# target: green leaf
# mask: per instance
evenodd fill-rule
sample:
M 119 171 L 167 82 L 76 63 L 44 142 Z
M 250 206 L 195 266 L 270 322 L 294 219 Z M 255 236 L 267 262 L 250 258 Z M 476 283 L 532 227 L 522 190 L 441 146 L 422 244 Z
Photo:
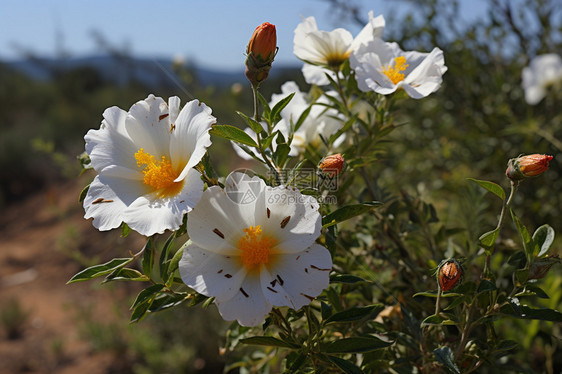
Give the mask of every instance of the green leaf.
M 284 348 L 297 349 L 301 347 L 292 343 L 286 342 L 280 339 L 270 336 L 255 336 L 253 337 L 245 338 L 240 340 L 241 343 L 251 345 L 271 346 Z
M 421 322 L 421 326 L 432 325 L 441 325 L 445 319 L 442 317 L 438 315 L 431 315 L 427 317 Z
M 121 226 L 121 236 L 125 238 L 126 237 L 128 236 L 131 231 L 130 227 L 127 224 L 123 222 Z
M 307 355 L 303 353 L 291 352 L 292 353 L 287 356 L 287 362 L 288 372 L 292 373 L 297 371 L 306 361 L 308 357 Z
M 483 188 L 490 192 L 491 192 L 503 200 L 505 200 L 506 196 L 505 192 L 502 187 L 495 183 L 487 181 L 474 179 L 472 178 L 468 178 L 469 180 L 474 182 L 476 183 Z
M 81 281 L 89 280 L 98 277 L 106 275 L 121 267 L 123 267 L 135 259 L 133 258 L 116 258 L 106 263 L 92 266 L 83 270 L 72 277 L 67 283 L 68 284 Z
M 80 193 L 79 198 L 79 202 L 82 203 L 87 195 L 88 189 L 89 191 L 90 184 L 88 184 L 88 185 L 84 187 Z
M 186 294 L 159 294 L 150 305 L 149 310 L 151 312 L 156 312 L 171 308 L 176 306 L 180 304 L 186 300 Z
M 294 126 L 294 127 L 293 131 L 295 132 L 299 130 L 300 126 L 301 127 L 305 120 L 308 116 L 312 108 L 312 104 L 313 105 L 312 103 L 306 110 L 302 112 Z
M 209 133 L 213 135 L 217 136 L 240 143 L 248 146 L 257 147 L 256 142 L 247 134 L 243 131 L 234 126 L 228 125 L 213 125 Z
M 235 112 L 242 117 L 248 124 L 253 131 L 257 134 L 258 134 L 264 131 L 264 130 L 261 124 L 250 117 L 239 111 Z
M 147 240 L 147 241 L 143 249 L 142 267 L 144 274 L 148 276 L 149 277 L 151 277 L 154 258 L 153 238 L 152 237 Z
M 102 284 L 112 281 L 147 281 L 150 279 L 144 275 L 140 272 L 134 269 L 126 268 L 118 268 L 107 276 L 102 282 Z
M 536 229 L 532 237 L 532 241 L 534 245 L 533 251 L 533 255 L 536 256 L 541 257 L 547 253 L 551 246 L 554 240 L 555 232 L 553 228 L 547 224 L 545 224 Z
M 477 290 L 477 294 L 498 290 L 495 284 L 489 280 L 485 279 L 482 279 L 479 285 Z
M 500 229 L 496 229 L 491 231 L 490 231 L 483 234 L 479 237 L 479 243 L 483 248 L 487 250 L 491 250 L 494 246 L 499 234 Z
M 427 291 L 423 292 L 419 292 L 413 295 L 413 297 L 422 296 L 434 298 L 438 297 L 437 296 L 438 292 L 434 291 Z M 443 298 L 459 296 L 463 295 L 459 293 L 447 292 L 443 292 L 441 296 Z
M 525 305 L 515 305 L 514 306 L 512 302 L 510 305 L 504 305 L 500 310 L 501 313 L 515 317 L 521 319 L 527 319 L 548 321 L 557 322 L 562 322 L 562 313 L 556 310 L 551 309 L 547 308 L 532 308 Z
M 336 340 L 323 346 L 322 351 L 328 353 L 363 353 L 385 348 L 393 344 L 394 342 L 390 342 L 384 341 L 375 337 L 353 337 L 351 338 L 345 338 Z
M 332 144 L 355 123 L 357 119 L 357 115 L 355 115 L 349 119 L 343 126 L 342 128 L 335 133 L 331 135 L 327 143 Z
M 335 274 L 330 276 L 330 283 L 337 283 L 354 284 L 360 282 L 367 282 L 364 279 L 359 277 L 347 274 Z
M 170 262 L 168 259 L 168 254 L 171 246 L 175 238 L 175 234 L 174 233 L 169 236 L 164 245 L 162 249 L 159 261 L 159 269 L 161 278 L 165 283 L 169 279 L 168 268 Z
M 285 161 L 286 161 L 291 149 L 290 146 L 285 143 L 280 143 L 279 145 L 278 143 L 274 153 L 273 154 L 273 158 L 276 164 L 281 166 L 282 167 Z
M 511 209 L 510 210 L 511 216 L 514 223 L 521 237 L 526 254 L 529 259 L 533 256 L 534 247 L 532 243 L 532 239 L 527 229 Z
M 321 302 L 321 315 L 323 320 L 325 320 L 329 318 L 332 315 L 333 311 L 333 307 L 330 305 L 322 301 Z
M 540 287 L 528 284 L 527 286 L 526 284 L 526 291 L 522 292 L 519 293 L 515 295 L 516 297 L 527 296 L 536 296 L 540 298 L 546 299 L 550 299 L 549 298 L 548 294 L 543 290 Z
M 130 319 L 130 323 L 133 323 L 138 322 L 144 318 L 149 309 L 151 305 L 152 299 L 151 299 L 146 302 L 139 305 L 134 309 Z
M 456 374 L 460 374 L 461 373 L 455 362 L 453 353 L 450 348 L 446 346 L 442 346 L 434 350 L 435 359 L 442 364 L 452 372 Z
M 131 309 L 135 309 L 138 305 L 143 303 L 150 299 L 150 298 L 154 298 L 158 292 L 164 288 L 166 286 L 163 284 L 155 284 L 146 288 L 139 293 L 136 298 L 131 307 Z
M 335 211 L 328 214 L 322 219 L 323 227 L 327 227 L 342 222 L 351 218 L 362 214 L 376 207 L 383 205 L 383 203 L 376 201 L 362 203 L 344 206 L 340 208 Z
M 405 305 L 401 303 L 401 312 L 404 318 L 404 321 L 407 327 L 411 334 L 417 341 L 421 341 L 423 338 L 423 336 L 419 321 L 413 314 Z
M 348 323 L 357 321 L 367 317 L 371 318 L 375 316 L 385 307 L 381 304 L 375 304 L 370 306 L 360 307 L 355 307 L 348 309 L 342 311 L 334 314 L 324 321 L 324 324 L 335 323 Z
M 294 97 L 295 93 L 292 93 L 286 97 L 282 99 L 276 104 L 274 106 L 271 110 L 270 117 L 269 117 L 271 122 L 274 123 L 278 122 L 278 117 L 280 116 L 280 112 L 287 106 L 293 97 Z
M 327 355 L 326 357 L 334 364 L 345 373 L 348 374 L 363 374 L 363 371 L 358 367 L 349 361 L 340 358 L 335 356 Z

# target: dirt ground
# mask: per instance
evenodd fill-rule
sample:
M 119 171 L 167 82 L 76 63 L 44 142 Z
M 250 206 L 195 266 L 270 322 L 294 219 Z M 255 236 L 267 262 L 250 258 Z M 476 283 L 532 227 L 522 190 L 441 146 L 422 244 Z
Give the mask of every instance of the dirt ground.
M 137 252 L 144 243 L 141 237 L 133 235 L 121 239 L 119 230 L 100 233 L 83 216 L 84 212 L 78 198 L 81 188 L 87 183 L 85 179 L 58 185 L 7 207 L 0 216 L 0 335 L 0 374 L 17 373 L 108 373 L 116 358 L 107 353 L 96 352 L 80 332 L 80 321 L 85 311 L 97 320 L 102 321 L 115 317 L 115 302 L 126 293 L 125 287 L 100 286 L 100 281 L 92 281 L 67 285 L 67 281 L 76 273 L 89 265 L 115 257 L 126 257 L 129 251 Z

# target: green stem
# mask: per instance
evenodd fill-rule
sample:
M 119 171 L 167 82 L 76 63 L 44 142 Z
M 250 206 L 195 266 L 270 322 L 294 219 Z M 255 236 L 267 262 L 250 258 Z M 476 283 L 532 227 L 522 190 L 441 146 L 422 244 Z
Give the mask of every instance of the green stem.
M 253 100 L 254 110 L 254 119 L 258 122 L 260 122 L 259 108 L 258 93 L 258 86 L 256 86 L 252 85 Z
M 442 293 L 441 287 L 438 284 L 438 291 L 436 300 L 435 311 L 434 315 L 438 315 L 440 310 L 440 300 Z

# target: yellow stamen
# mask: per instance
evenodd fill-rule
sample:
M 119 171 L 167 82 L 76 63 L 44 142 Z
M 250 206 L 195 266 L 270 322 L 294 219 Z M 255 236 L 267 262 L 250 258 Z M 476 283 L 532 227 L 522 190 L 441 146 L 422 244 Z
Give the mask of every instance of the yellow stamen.
M 171 161 L 162 156 L 161 161 L 157 163 L 154 156 L 146 152 L 141 148 L 134 156 L 137 162 L 137 167 L 142 167 L 146 165 L 143 170 L 144 176 L 143 180 L 145 184 L 153 188 L 154 191 L 158 191 L 160 196 L 172 196 L 178 194 L 181 190 L 183 186 L 183 181 L 179 182 L 173 182 L 178 177 L 179 173 L 174 170 L 172 166 Z
M 405 56 L 399 56 L 394 59 L 395 63 L 394 68 L 390 65 L 386 67 L 383 67 L 383 73 L 395 84 L 403 80 L 406 76 L 400 72 L 403 71 L 409 66 L 406 62 Z
M 267 265 L 269 262 L 269 256 L 271 249 L 275 244 L 275 240 L 266 236 L 262 236 L 261 225 L 251 226 L 242 230 L 247 234 L 240 239 L 237 246 L 241 253 L 241 260 L 248 270 L 251 270 L 262 265 Z

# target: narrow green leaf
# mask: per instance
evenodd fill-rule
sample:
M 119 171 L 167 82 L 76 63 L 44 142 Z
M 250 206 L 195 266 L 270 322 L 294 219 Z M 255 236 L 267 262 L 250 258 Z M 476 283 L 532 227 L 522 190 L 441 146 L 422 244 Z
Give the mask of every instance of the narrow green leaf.
M 527 229 L 511 209 L 510 210 L 511 216 L 514 223 L 521 237 L 525 251 L 527 255 L 528 259 L 532 258 L 534 249 L 534 246 L 532 242 L 532 239 Z
M 384 341 L 375 337 L 353 337 L 351 338 L 347 338 L 339 339 L 324 345 L 322 351 L 328 353 L 363 353 L 385 348 L 393 344 L 394 342 L 390 342 Z
M 330 276 L 330 283 L 339 283 L 354 284 L 360 282 L 367 282 L 364 279 L 359 277 L 347 274 L 336 274 Z
M 374 318 L 385 307 L 381 304 L 375 304 L 370 306 L 360 307 L 355 307 L 348 309 L 342 311 L 334 314 L 324 321 L 324 324 L 335 323 L 347 323 L 354 322 L 360 320 L 364 318 Z
M 332 144 L 355 123 L 357 119 L 357 115 L 354 115 L 343 125 L 341 129 L 339 129 L 336 133 L 332 134 L 328 140 L 328 144 Z
M 255 133 L 258 134 L 264 131 L 264 130 L 261 124 L 250 117 L 239 111 L 235 112 L 244 119 Z
M 545 224 L 537 228 L 532 237 L 532 241 L 534 245 L 533 254 L 534 256 L 541 257 L 547 253 L 551 246 L 554 240 L 555 232 L 553 228 L 547 224 Z
M 296 132 L 297 132 L 304 122 L 308 116 L 312 108 L 312 104 L 313 105 L 312 103 L 299 117 L 296 123 L 295 123 L 293 131 Z
M 108 275 L 106 277 L 102 282 L 102 284 L 112 281 L 147 281 L 150 279 L 144 275 L 140 272 L 134 269 L 126 268 L 118 268 Z
M 83 188 L 80 193 L 79 198 L 79 202 L 82 203 L 87 195 L 88 189 L 89 191 L 90 184 L 89 184 Z
M 138 305 L 143 303 L 151 298 L 154 298 L 158 292 L 164 288 L 164 284 L 155 284 L 146 288 L 139 293 L 136 298 L 131 307 L 131 309 L 135 309 Z
M 228 125 L 213 125 L 209 133 L 216 136 L 222 137 L 226 139 L 234 141 L 248 146 L 257 147 L 256 142 L 247 134 L 243 131 L 234 126 Z
M 362 203 L 344 206 L 332 212 L 327 215 L 322 219 L 323 227 L 327 227 L 349 219 L 356 216 L 360 215 L 376 207 L 383 205 L 383 203 L 376 201 Z
M 161 278 L 165 283 L 169 279 L 168 268 L 170 262 L 168 259 L 168 254 L 171 246 L 175 238 L 175 234 L 173 232 L 167 239 L 162 249 L 159 261 L 159 269 Z
M 321 312 L 322 320 L 326 320 L 327 319 L 332 315 L 333 311 L 333 307 L 330 305 L 322 301 L 321 302 Z
M 149 307 L 150 309 L 152 299 L 150 299 L 145 302 L 140 304 L 134 309 L 130 319 L 130 323 L 134 323 L 138 322 L 143 319 L 148 311 Z
M 151 277 L 154 260 L 154 256 L 153 239 L 151 236 L 147 241 L 143 249 L 142 267 L 144 274 L 148 276 L 149 277 Z
M 363 374 L 363 371 L 358 367 L 354 364 L 349 361 L 335 356 L 327 355 L 328 360 L 334 364 L 345 373 L 348 374 Z
M 548 321 L 557 322 L 562 322 L 562 313 L 556 310 L 551 309 L 547 308 L 532 308 L 525 305 L 520 305 L 515 309 L 513 304 L 508 305 L 504 305 L 500 310 L 501 313 L 515 317 L 521 319 L 527 319 Z
M 285 161 L 286 161 L 291 149 L 290 146 L 285 143 L 280 143 L 282 144 L 277 144 L 277 146 L 274 153 L 273 154 L 273 158 L 276 164 L 281 166 L 284 165 Z
M 422 340 L 423 336 L 419 320 L 412 313 L 405 305 L 401 303 L 401 312 L 404 318 L 404 321 L 407 327 L 411 334 L 418 342 Z
M 506 196 L 505 192 L 502 187 L 495 183 L 487 181 L 474 179 L 472 178 L 468 178 L 469 180 L 474 182 L 476 183 L 483 188 L 499 197 L 500 199 L 505 200 Z
M 421 322 L 421 326 L 432 325 L 442 325 L 445 319 L 439 315 L 432 315 L 427 317 Z
M 434 354 L 437 361 L 442 364 L 452 372 L 456 374 L 460 374 L 461 373 L 458 367 L 455 362 L 453 353 L 450 348 L 446 346 L 442 346 L 434 350 Z
M 422 296 L 434 298 L 436 298 L 438 293 L 435 291 L 426 291 L 424 292 L 419 292 L 413 295 L 413 297 Z M 459 296 L 463 295 L 459 293 L 447 292 L 443 292 L 441 296 L 443 298 Z
M 149 312 L 156 312 L 171 308 L 176 306 L 180 304 L 186 300 L 187 294 L 159 294 L 152 302 L 149 308 Z
M 121 267 L 123 267 L 135 259 L 133 258 L 116 258 L 106 263 L 92 266 L 83 270 L 72 277 L 67 283 L 68 284 L 81 281 L 89 280 L 98 277 L 106 275 Z
M 278 117 L 280 116 L 280 112 L 287 106 L 292 99 L 296 93 L 292 93 L 286 97 L 282 99 L 276 104 L 274 106 L 271 110 L 270 117 L 271 122 L 274 123 L 278 122 Z
M 288 369 L 290 373 L 296 372 L 306 361 L 308 357 L 306 354 L 302 353 L 293 352 L 291 353 L 296 354 L 296 356 L 288 355 L 287 358 L 287 363 Z
M 255 336 L 253 337 L 245 338 L 240 340 L 241 343 L 251 345 L 272 346 L 285 348 L 296 349 L 301 348 L 298 345 L 288 342 L 282 340 L 271 336 Z
M 489 280 L 485 279 L 482 279 L 478 287 L 477 292 L 478 294 L 497 290 L 497 288 L 495 284 Z
M 540 298 L 546 299 L 550 299 L 549 298 L 548 294 L 543 290 L 540 287 L 528 284 L 527 286 L 526 284 L 526 291 L 521 292 L 515 295 L 516 297 L 527 296 L 536 296 Z

